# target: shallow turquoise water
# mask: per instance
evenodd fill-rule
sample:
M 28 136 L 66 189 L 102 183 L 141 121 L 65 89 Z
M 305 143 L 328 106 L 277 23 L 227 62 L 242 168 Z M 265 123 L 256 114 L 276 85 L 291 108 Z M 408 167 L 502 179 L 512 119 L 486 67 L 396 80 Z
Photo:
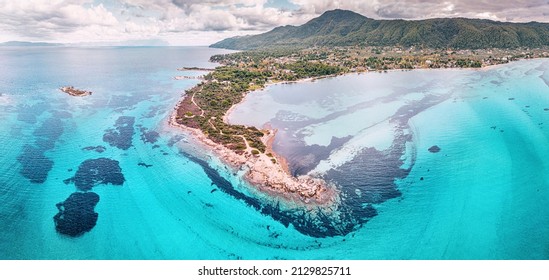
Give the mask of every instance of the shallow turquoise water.
M 213 158 L 203 162 L 180 152 L 199 154 L 183 133 L 165 126 L 167 117 L 185 89 L 194 86 L 196 80 L 174 80 L 173 76 L 200 74 L 179 72 L 175 69 L 182 66 L 213 67 L 207 61 L 209 56 L 222 51 L 199 48 L 1 48 L 0 53 L 0 199 L 0 259 L 420 259 L 547 259 L 549 255 L 549 212 L 546 208 L 549 192 L 549 167 L 545 160 L 549 155 L 549 88 L 549 60 L 524 61 L 479 71 L 461 70 L 417 71 L 380 74 L 352 75 L 308 83 L 272 86 L 266 91 L 253 93 L 230 117 L 235 122 L 253 121 L 258 127 L 268 122 L 279 129 L 277 148 L 296 164 L 296 172 L 310 172 L 341 183 L 352 195 L 347 200 L 359 216 L 362 203 L 375 207 L 378 214 L 345 236 L 314 238 L 290 224 L 288 228 L 274 215 L 265 215 L 250 205 L 256 200 L 237 198 L 221 185 L 228 184 L 240 193 L 246 194 L 244 185 Z M 101 197 L 91 212 L 97 213 L 97 222 L 90 229 L 75 237 L 57 231 L 54 217 L 61 211 L 55 206 L 83 187 L 82 183 L 63 181 L 86 171 L 93 178 L 96 171 L 82 167 L 84 162 L 101 158 L 117 161 L 125 180 L 120 186 L 113 176 L 89 190 Z M 411 170 L 394 178 L 395 167 L 379 166 L 369 172 L 368 147 L 382 151 L 396 150 L 388 158 Z M 81 98 L 70 97 L 56 89 L 66 84 L 93 91 L 93 95 Z M 388 186 L 369 192 L 366 182 L 372 175 Z M 402 125 L 403 108 L 414 111 Z M 398 150 L 393 144 L 404 139 L 403 135 L 407 149 Z M 442 149 L 437 154 L 427 151 L 434 144 Z M 348 187 L 357 183 L 358 192 Z M 117 120 L 127 123 L 116 127 Z
M 362 150 L 373 147 L 381 150 L 389 149 L 396 129 L 392 119 L 398 119 L 394 109 L 432 95 L 442 96 L 443 101 L 413 116 L 408 122 L 413 141 L 408 142 L 407 163 L 411 157 L 415 162 L 408 176 L 396 181 L 402 196 L 377 205 L 379 214 L 367 223 L 337 251 L 354 258 L 400 259 L 547 259 L 549 255 L 549 228 L 544 226 L 549 220 L 549 211 L 545 206 L 549 197 L 549 167 L 546 159 L 549 154 L 549 87 L 548 82 L 549 60 L 536 60 L 519 62 L 480 70 L 422 70 L 407 72 L 376 73 L 338 77 L 307 84 L 274 85 L 266 91 L 256 92 L 248 96 L 245 103 L 231 114 L 230 121 L 261 126 L 266 123 L 279 129 L 278 152 L 296 160 L 313 155 L 318 156 L 310 173 L 325 172 L 330 168 L 340 169 Z M 314 144 L 329 143 L 331 136 L 351 137 L 348 141 L 333 149 L 327 159 L 318 159 L 320 153 L 312 149 L 303 154 L 303 147 Z M 296 95 L 304 91 L 311 98 L 304 98 L 296 102 Z M 432 153 L 427 150 L 434 145 L 440 146 L 441 152 Z M 267 111 L 259 118 L 245 118 Z M 349 176 L 358 176 L 358 171 L 344 173 Z M 389 95 L 396 95 L 395 99 L 378 99 Z M 358 161 L 369 161 L 366 156 Z

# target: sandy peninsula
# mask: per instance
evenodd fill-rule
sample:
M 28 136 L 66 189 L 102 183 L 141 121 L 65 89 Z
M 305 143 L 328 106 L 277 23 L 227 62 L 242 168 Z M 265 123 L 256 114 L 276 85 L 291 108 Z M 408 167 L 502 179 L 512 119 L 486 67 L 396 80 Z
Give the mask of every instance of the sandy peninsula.
M 176 121 L 177 111 L 173 112 L 169 121 L 170 126 L 182 129 L 215 155 L 225 164 L 236 171 L 244 171 L 244 180 L 261 192 L 287 200 L 302 205 L 318 205 L 329 206 L 336 202 L 338 197 L 335 187 L 327 184 L 324 180 L 305 175 L 297 177 L 292 176 L 289 172 L 285 159 L 272 151 L 272 144 L 276 131 L 271 129 L 261 140 L 267 147 L 266 153 L 252 153 L 253 149 L 248 144 L 243 153 L 238 153 L 220 144 L 215 143 L 204 134 L 200 129 L 192 128 L 180 124 Z

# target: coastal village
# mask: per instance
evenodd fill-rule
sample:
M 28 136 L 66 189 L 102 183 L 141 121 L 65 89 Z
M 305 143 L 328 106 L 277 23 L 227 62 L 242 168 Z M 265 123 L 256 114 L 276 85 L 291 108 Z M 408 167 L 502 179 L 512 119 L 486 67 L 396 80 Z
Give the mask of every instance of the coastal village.
M 214 56 L 211 60 L 225 65 L 246 68 L 256 68 L 267 65 L 267 71 L 275 71 L 275 77 L 281 77 L 293 71 L 287 68 L 290 64 L 304 61 L 340 67 L 345 72 L 356 72 L 379 71 L 400 69 L 405 70 L 427 68 L 477 68 L 507 63 L 521 59 L 544 58 L 549 58 L 549 48 L 542 48 L 532 49 L 528 48 L 520 49 L 480 49 L 476 50 L 462 49 L 435 49 L 412 47 L 341 47 L 323 48 L 319 47 L 295 51 L 288 50 L 256 51 L 245 52 L 227 55 Z
M 298 178 L 291 176 L 283 158 L 272 151 L 270 144 L 276 132 L 268 128 L 258 128 L 226 123 L 226 116 L 233 107 L 242 101 L 248 92 L 261 89 L 269 84 L 327 77 L 348 73 L 376 71 L 381 72 L 392 70 L 407 70 L 423 68 L 477 68 L 506 63 L 520 59 L 549 57 L 549 49 L 503 50 L 499 49 L 469 50 L 432 49 L 388 47 L 353 47 L 347 48 L 316 48 L 296 50 L 281 49 L 249 51 L 213 56 L 210 60 L 222 65 L 202 77 L 202 81 L 196 86 L 188 90 L 178 106 L 172 120 L 174 124 L 190 130 L 202 142 L 213 148 L 223 161 L 237 169 L 247 168 L 246 179 L 254 185 L 267 192 L 273 192 L 288 196 L 290 200 L 307 202 L 314 199 L 317 203 L 328 203 L 334 199 L 332 188 L 320 180 L 305 176 Z M 201 70 L 187 67 L 181 70 Z

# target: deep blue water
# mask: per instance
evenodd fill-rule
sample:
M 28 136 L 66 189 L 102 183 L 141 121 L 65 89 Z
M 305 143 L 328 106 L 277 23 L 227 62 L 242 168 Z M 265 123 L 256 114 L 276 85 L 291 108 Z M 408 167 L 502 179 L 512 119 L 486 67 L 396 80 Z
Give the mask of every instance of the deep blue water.
M 344 197 L 336 218 L 287 209 L 257 195 L 219 161 L 193 145 L 190 138 L 182 132 L 167 126 L 167 118 L 185 90 L 199 80 L 174 80 L 174 76 L 203 74 L 175 71 L 182 66 L 214 67 L 207 58 L 223 51 L 205 48 L 17 48 L 0 48 L 0 259 L 373 259 L 547 259 L 549 255 L 549 212 L 545 207 L 549 194 L 549 131 L 549 60 L 524 61 L 478 71 L 466 70 L 414 71 L 352 75 L 308 83 L 273 86 L 264 91 L 252 93 L 231 116 L 231 121 L 261 126 L 267 122 L 279 129 L 274 149 L 288 158 L 295 174 L 311 173 L 336 183 Z M 90 97 L 71 97 L 57 89 L 69 85 L 94 92 Z

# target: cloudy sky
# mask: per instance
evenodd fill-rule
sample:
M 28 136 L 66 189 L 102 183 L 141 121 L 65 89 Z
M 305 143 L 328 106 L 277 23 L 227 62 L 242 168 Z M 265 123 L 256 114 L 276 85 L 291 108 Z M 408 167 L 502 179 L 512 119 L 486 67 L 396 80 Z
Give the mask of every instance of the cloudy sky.
M 458 17 L 483 18 L 504 21 L 525 22 L 532 21 L 549 22 L 549 0 L 446 0 L 299 0 L 0 0 L 0 42 L 13 40 L 76 43 L 112 44 L 116 42 L 130 42 L 138 44 L 206 45 L 230 36 L 261 33 L 280 25 L 300 25 L 328 10 L 339 8 L 351 10 L 375 19 L 420 19 L 438 17 Z

